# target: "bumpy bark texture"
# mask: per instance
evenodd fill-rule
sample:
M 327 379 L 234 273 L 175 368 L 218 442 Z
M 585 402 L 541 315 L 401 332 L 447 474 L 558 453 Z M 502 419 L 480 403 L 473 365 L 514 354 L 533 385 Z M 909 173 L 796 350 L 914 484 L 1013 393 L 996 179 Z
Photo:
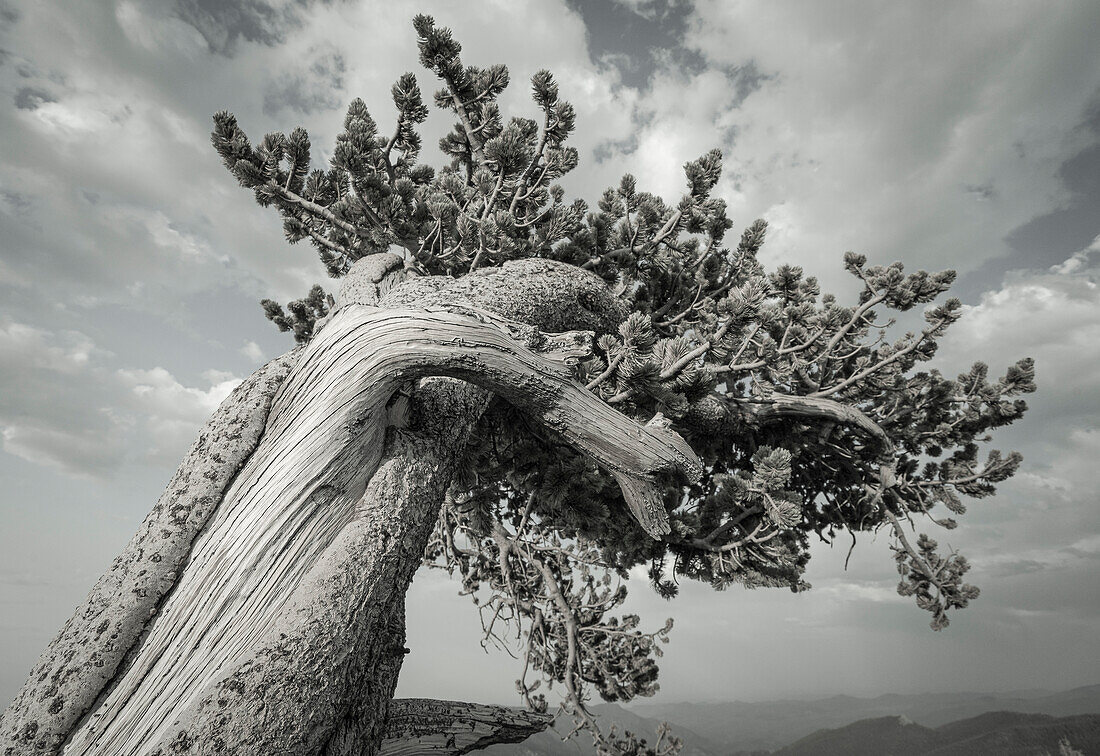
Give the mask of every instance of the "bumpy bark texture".
M 193 540 L 219 504 L 226 489 L 259 443 L 275 391 L 296 363 L 300 350 L 294 350 L 259 369 L 230 395 L 209 420 L 165 490 L 133 538 L 54 639 L 31 672 L 26 684 L 3 715 L 0 734 L 5 756 L 56 753 L 73 726 L 89 710 L 153 617 L 166 593 L 172 588 L 189 554 Z
M 409 307 L 467 305 L 492 312 L 503 318 L 534 326 L 548 333 L 582 329 L 603 333 L 613 332 L 629 313 L 626 303 L 614 295 L 602 280 L 594 275 L 567 264 L 541 259 L 527 259 L 505 263 L 502 267 L 482 269 L 456 280 L 438 277 L 412 278 L 394 289 L 380 303 L 386 307 Z
M 67 753 L 372 754 L 378 749 L 404 652 L 404 599 L 458 459 L 494 391 L 521 407 L 617 474 L 638 518 L 654 533 L 662 522 L 647 497 L 655 474 L 664 471 L 694 472 L 698 461 L 680 438 L 660 424 L 643 427 L 631 423 L 570 382 L 553 360 L 573 356 L 586 339 L 547 340 L 540 332 L 580 328 L 603 332 L 614 328 L 626 312 L 599 278 L 570 266 L 539 260 L 522 261 L 453 280 L 405 278 L 392 255 L 357 262 L 331 314 L 311 344 L 260 371 L 233 396 L 252 397 L 249 412 L 228 401 L 192 451 L 158 507 L 128 549 L 51 647 L 3 724 L 9 754 L 54 754 L 68 736 Z M 65 682 L 71 713 L 50 710 L 50 674 Z M 453 375 L 483 386 L 438 377 L 421 380 L 408 407 L 394 392 L 422 375 Z M 105 614 L 123 630 L 107 644 L 97 620 Z M 143 562 L 153 549 L 170 563 L 154 573 Z M 105 672 L 89 675 L 99 656 L 113 654 Z M 222 415 L 234 420 L 228 430 L 210 433 Z M 608 428 L 591 428 L 593 412 Z M 152 608 L 164 611 L 150 623 Z
M 151 754 L 266 753 L 274 754 L 369 753 L 369 745 L 378 741 L 382 719 L 366 715 L 363 728 L 346 720 L 347 703 L 358 697 L 367 710 L 382 708 L 393 694 L 375 675 L 405 653 L 402 645 L 395 645 L 391 624 L 421 558 L 460 447 L 449 442 L 467 436 L 490 397 L 485 391 L 467 389 L 456 382 L 435 381 L 430 389 L 419 391 L 413 410 L 413 433 L 395 431 L 385 457 L 371 479 L 354 518 L 340 533 L 295 592 L 274 630 L 266 635 L 248 659 L 219 679 L 178 718 L 179 725 L 166 734 Z M 241 716 L 240 712 L 260 710 L 259 718 Z

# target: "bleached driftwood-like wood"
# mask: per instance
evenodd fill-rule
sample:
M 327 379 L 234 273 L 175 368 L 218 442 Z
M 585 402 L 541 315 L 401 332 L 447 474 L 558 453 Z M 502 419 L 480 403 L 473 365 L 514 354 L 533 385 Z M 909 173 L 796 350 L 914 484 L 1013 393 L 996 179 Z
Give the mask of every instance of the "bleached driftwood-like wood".
M 386 438 L 382 460 L 367 487 L 361 514 L 344 527 L 297 588 L 279 623 L 285 632 L 268 633 L 236 668 L 201 698 L 203 707 L 177 722 L 177 735 L 166 748 L 150 746 L 140 753 L 272 753 L 359 756 L 376 751 L 399 671 L 404 641 L 404 594 L 415 572 L 454 467 L 491 395 L 483 389 L 444 377 L 419 381 L 410 406 L 412 426 Z M 299 347 L 256 372 L 221 407 L 208 424 L 140 530 L 45 651 L 18 697 L 0 716 L 0 752 L 5 756 L 56 756 L 83 713 L 113 691 L 150 636 L 150 624 L 185 571 L 195 537 L 223 503 L 226 488 L 258 445 L 276 387 L 303 353 Z M 364 304 L 388 307 L 474 307 L 529 326 L 517 336 L 525 341 L 535 327 L 551 332 L 580 328 L 607 334 L 628 314 L 625 306 L 598 277 L 570 265 L 543 259 L 523 259 L 456 279 L 408 277 L 396 256 L 381 254 L 359 260 L 348 273 L 336 305 Z M 577 345 L 541 343 L 537 351 L 549 359 L 567 364 Z M 386 421 L 405 415 L 391 398 Z
M 390 705 L 390 715 L 378 756 L 456 756 L 496 744 L 517 743 L 548 728 L 554 720 L 552 715 L 515 708 L 469 703 L 428 699 L 394 699 Z
M 379 462 L 392 394 L 410 381 L 433 374 L 456 377 L 498 393 L 610 471 L 620 483 L 632 512 L 654 537 L 668 530 L 656 478 L 667 473 L 697 477 L 701 466 L 688 445 L 662 421 L 644 427 L 617 412 L 570 379 L 568 371 L 519 342 L 493 318 L 465 312 L 384 309 L 352 304 L 341 307 L 305 350 L 275 398 L 262 441 L 232 485 L 211 521 L 194 543 L 189 563 L 125 672 L 75 732 L 64 754 L 144 754 L 158 741 L 167 753 L 171 744 L 190 741 L 217 709 L 210 696 L 259 650 L 294 632 L 298 614 L 287 607 L 308 607 L 313 597 L 297 595 L 311 569 L 349 524 L 369 515 L 372 503 L 360 499 Z M 294 657 L 278 661 L 294 677 Z

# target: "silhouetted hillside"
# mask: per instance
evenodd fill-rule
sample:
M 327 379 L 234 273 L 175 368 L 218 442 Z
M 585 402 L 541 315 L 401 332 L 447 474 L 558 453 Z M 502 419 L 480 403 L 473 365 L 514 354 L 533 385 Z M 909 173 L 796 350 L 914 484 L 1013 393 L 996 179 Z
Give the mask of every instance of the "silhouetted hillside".
M 775 752 L 776 756 L 860 756 L 883 756 L 887 754 L 898 756 L 927 753 L 939 745 L 936 731 L 919 725 L 904 717 L 895 716 L 863 720 L 838 729 L 821 730 L 787 747 Z
M 949 742 L 958 742 L 977 737 L 988 733 L 1013 727 L 1044 724 L 1054 719 L 1048 715 L 1003 711 L 997 711 L 984 714 L 944 725 L 935 730 Z
M 789 746 L 774 752 L 774 756 L 1038 756 L 1049 754 L 1057 756 L 1060 743 L 1064 741 L 1084 754 L 1100 754 L 1100 715 L 1082 715 L 1060 718 L 1047 715 L 1010 712 L 996 712 L 948 724 L 936 729 L 926 728 L 903 717 L 887 717 L 860 721 L 842 728 L 819 731 Z
M 907 695 L 890 694 L 872 698 L 841 696 L 812 700 L 788 700 L 761 702 L 642 704 L 630 707 L 639 715 L 685 727 L 712 742 L 725 747 L 725 753 L 779 749 L 821 729 L 839 728 L 864 719 L 904 716 L 929 728 L 997 711 L 1049 714 L 1056 717 L 1100 713 L 1100 684 L 1058 693 L 1046 691 L 1025 691 L 1006 694 L 964 693 Z

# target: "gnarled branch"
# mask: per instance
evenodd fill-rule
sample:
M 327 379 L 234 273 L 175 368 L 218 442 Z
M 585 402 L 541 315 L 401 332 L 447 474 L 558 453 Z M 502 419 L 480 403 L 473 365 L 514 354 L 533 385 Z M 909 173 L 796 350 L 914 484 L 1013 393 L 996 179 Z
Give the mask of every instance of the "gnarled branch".
M 745 423 L 755 427 L 780 418 L 799 418 L 830 421 L 855 428 L 868 436 L 878 443 L 885 458 L 894 453 L 894 445 L 885 430 L 868 415 L 853 406 L 818 396 L 803 396 L 774 393 L 764 398 L 749 398 L 731 397 L 714 394 L 690 407 L 686 419 L 687 425 L 709 433 L 723 433 L 729 430 L 727 424 L 731 421 Z
M 379 756 L 456 756 L 497 744 L 520 742 L 550 726 L 555 718 L 551 715 L 514 708 L 471 703 L 426 699 L 394 699 L 390 705 L 390 712 Z
M 240 701 L 241 706 L 254 706 L 258 696 L 285 721 L 308 716 L 271 699 L 271 654 L 264 651 L 301 631 L 299 610 L 315 606 L 318 588 L 310 570 L 326 563 L 329 544 L 342 543 L 349 524 L 371 516 L 377 502 L 360 500 L 381 458 L 389 401 L 397 389 L 415 379 L 434 375 L 460 378 L 499 394 L 610 471 L 619 481 L 631 510 L 654 537 L 668 531 L 658 477 L 665 473 L 699 475 L 699 461 L 684 441 L 662 422 L 643 426 L 615 411 L 571 379 L 569 371 L 520 343 L 492 317 L 479 318 L 474 311 L 384 309 L 354 303 L 342 305 L 309 344 L 275 398 L 262 441 L 228 491 L 213 520 L 192 547 L 191 561 L 130 665 L 73 740 L 72 753 L 93 753 L 106 744 L 170 743 L 180 737 L 201 742 L 242 736 L 255 745 L 255 730 L 234 724 L 214 702 Z M 276 667 L 287 680 L 316 679 L 327 662 L 306 654 L 280 656 Z M 179 680 L 163 689 L 148 680 Z M 248 692 L 254 676 L 258 691 Z

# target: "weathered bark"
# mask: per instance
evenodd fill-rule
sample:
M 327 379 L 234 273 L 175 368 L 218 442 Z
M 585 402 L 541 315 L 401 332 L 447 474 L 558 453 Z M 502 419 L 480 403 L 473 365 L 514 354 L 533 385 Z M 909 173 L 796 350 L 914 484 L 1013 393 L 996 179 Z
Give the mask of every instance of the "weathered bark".
M 163 528 L 179 547 L 173 565 L 137 607 L 125 592 L 144 570 L 118 562 L 51 648 L 2 726 L 9 754 L 54 754 L 65 737 L 72 738 L 64 753 L 206 753 L 367 754 L 376 751 L 403 653 L 403 600 L 458 458 L 492 391 L 504 395 L 615 473 L 639 518 L 653 533 L 662 530 L 652 491 L 655 474 L 693 470 L 698 461 L 679 437 L 661 425 L 644 428 L 611 411 L 569 380 L 562 370 L 512 338 L 517 335 L 539 342 L 531 330 L 502 328 L 495 317 L 422 310 L 398 312 L 373 308 L 382 287 L 352 275 L 335 311 L 278 389 L 259 444 L 233 453 L 248 458 L 240 472 L 207 476 L 218 487 L 193 520 Z M 453 282 L 417 279 L 395 288 L 382 304 L 479 308 L 545 328 L 610 328 L 622 313 L 599 279 L 576 269 L 543 261 L 529 261 Z M 69 686 L 79 693 L 69 711 L 49 711 L 50 674 L 66 679 L 54 659 L 71 659 L 89 632 L 87 619 L 103 613 L 121 617 L 126 630 L 100 674 L 87 674 L 88 663 L 76 666 Z M 424 375 L 452 375 L 486 388 L 435 378 L 417 390 L 409 429 L 385 431 L 388 420 L 404 416 L 390 401 L 396 389 Z M 221 449 L 203 450 L 198 443 L 176 479 L 202 478 L 203 454 L 226 459 Z M 130 547 L 147 555 L 156 511 Z M 91 706 L 94 710 L 74 729 L 77 718 Z M 593 428 L 592 416 L 608 426 Z M 161 607 L 151 623 L 149 608 Z
M 209 420 L 161 496 L 133 538 L 59 632 L 30 673 L 27 683 L 5 712 L 0 723 L 0 740 L 5 756 L 56 753 L 73 726 L 89 710 L 156 613 L 158 606 L 181 572 L 195 538 L 222 499 L 223 494 L 259 442 L 275 392 L 297 360 L 300 350 L 294 350 L 259 369 L 230 395 Z
M 451 446 L 445 433 L 468 434 L 489 399 L 487 392 L 437 380 L 431 391 L 419 390 L 413 419 L 420 433 L 393 432 L 393 443 L 372 477 L 355 516 L 328 547 L 277 618 L 274 628 L 257 643 L 247 658 L 216 679 L 175 717 L 175 722 L 150 753 L 218 753 L 265 754 L 371 754 L 379 741 L 403 648 L 396 640 L 394 631 L 399 608 L 419 562 L 460 447 Z M 439 436 L 420 427 L 419 419 L 448 417 L 447 427 L 431 422 Z M 259 716 L 240 716 L 260 710 Z

